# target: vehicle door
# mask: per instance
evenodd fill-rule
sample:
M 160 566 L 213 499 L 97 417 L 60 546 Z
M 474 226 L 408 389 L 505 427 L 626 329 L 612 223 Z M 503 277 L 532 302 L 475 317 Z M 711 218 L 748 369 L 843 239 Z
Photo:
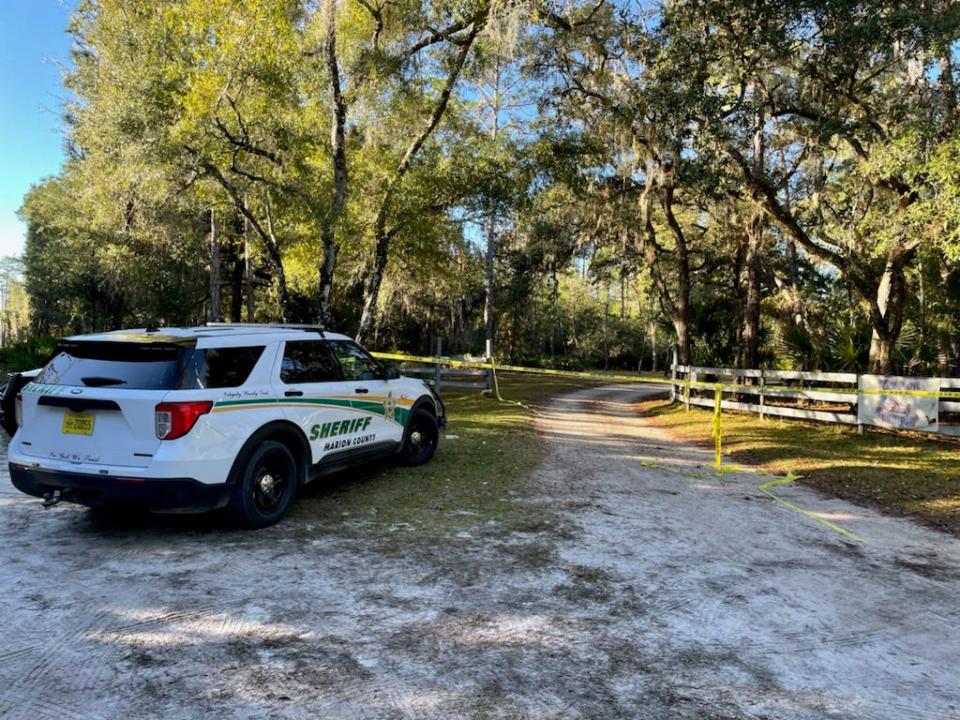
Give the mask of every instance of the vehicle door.
M 325 456 L 350 448 L 350 443 L 363 432 L 365 414 L 352 408 L 352 386 L 342 380 L 339 366 L 324 339 L 305 339 L 285 341 L 279 371 L 279 394 L 285 417 L 301 427 L 310 444 L 313 464 L 320 462 Z
M 355 342 L 346 340 L 330 340 L 330 346 L 339 363 L 345 385 L 350 388 L 355 408 L 367 411 L 374 418 L 371 427 L 377 435 L 377 442 L 388 441 L 398 443 L 402 441 L 406 414 L 408 410 L 395 394 L 392 382 L 386 379 L 384 366 L 375 359 Z

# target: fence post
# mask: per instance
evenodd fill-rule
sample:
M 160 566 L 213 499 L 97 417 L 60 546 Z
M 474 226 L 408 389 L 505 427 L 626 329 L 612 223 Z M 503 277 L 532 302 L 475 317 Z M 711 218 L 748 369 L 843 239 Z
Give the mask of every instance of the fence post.
M 440 360 L 442 356 L 442 338 L 436 337 L 435 352 L 436 361 L 434 375 L 434 388 L 438 396 L 440 395 L 441 391 L 442 366 Z
M 677 366 L 678 362 L 677 359 L 677 351 L 675 347 L 673 350 L 672 365 L 672 371 L 671 376 L 672 380 L 671 387 L 671 402 L 675 402 L 677 399 Z
M 763 369 L 761 367 L 760 371 L 759 390 L 759 399 L 760 411 L 759 415 L 761 420 L 763 420 L 765 416 L 764 412 L 765 400 L 764 392 L 765 384 L 765 374 Z
M 685 399 L 685 407 L 686 411 L 690 411 L 690 402 L 691 384 L 696 381 L 697 374 L 693 371 L 692 367 L 688 366 Z
M 863 435 L 865 431 L 865 427 L 862 421 L 861 405 L 863 400 L 863 395 L 860 391 L 862 390 L 862 377 L 858 372 L 856 385 L 857 391 L 857 401 L 856 405 L 857 411 L 857 431 L 859 435 Z
M 486 362 L 492 365 L 493 361 L 493 340 L 488 338 L 485 344 Z M 493 371 L 491 367 L 486 374 L 486 390 L 493 390 Z

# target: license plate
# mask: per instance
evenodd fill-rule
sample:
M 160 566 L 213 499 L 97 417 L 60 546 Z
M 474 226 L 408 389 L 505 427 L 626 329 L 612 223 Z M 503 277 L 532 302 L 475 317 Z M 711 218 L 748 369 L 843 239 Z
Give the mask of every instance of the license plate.
M 67 434 L 86 435 L 88 436 L 93 434 L 95 416 L 91 414 L 73 413 L 66 413 L 63 418 L 62 429 L 62 433 Z

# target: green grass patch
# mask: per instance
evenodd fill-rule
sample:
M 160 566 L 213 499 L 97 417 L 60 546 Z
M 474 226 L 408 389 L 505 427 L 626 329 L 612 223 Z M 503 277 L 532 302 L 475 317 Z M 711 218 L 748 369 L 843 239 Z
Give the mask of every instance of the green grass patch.
M 532 506 L 514 502 L 529 490 L 527 480 L 545 456 L 546 448 L 533 427 L 533 414 L 530 408 L 554 395 L 590 385 L 583 381 L 534 376 L 503 376 L 500 380 L 501 393 L 506 402 L 482 396 L 478 390 L 453 390 L 444 397 L 448 418 L 436 457 L 427 465 L 411 468 L 388 463 L 378 467 L 354 470 L 314 483 L 294 505 L 294 514 L 304 519 L 311 517 L 339 519 L 337 533 L 347 526 L 391 528 L 400 539 L 406 529 L 420 539 L 425 536 L 446 536 L 493 522 L 517 531 L 542 529 L 545 520 Z
M 760 420 L 757 415 L 723 412 L 723 454 L 733 462 L 752 465 L 777 476 L 792 472 L 803 476 L 802 482 L 826 492 L 892 514 L 913 517 L 928 525 L 960 536 L 960 443 L 870 431 L 861 436 L 851 427 L 772 419 Z M 712 411 L 696 408 L 686 411 L 682 406 L 661 402 L 644 403 L 647 415 L 681 439 L 712 448 L 711 428 Z

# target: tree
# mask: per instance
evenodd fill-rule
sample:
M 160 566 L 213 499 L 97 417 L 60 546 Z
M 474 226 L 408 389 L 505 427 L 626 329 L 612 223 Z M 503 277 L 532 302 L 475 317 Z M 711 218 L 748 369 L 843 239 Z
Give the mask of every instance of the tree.
M 937 191 L 922 171 L 923 159 L 957 125 L 956 111 L 944 112 L 950 101 L 929 99 L 951 94 L 954 82 L 949 72 L 932 81 L 931 66 L 941 58 L 931 50 L 951 45 L 958 32 L 958 11 L 950 4 L 901 5 L 895 2 L 864 5 L 842 2 L 826 4 L 799 0 L 783 3 L 669 3 L 665 23 L 672 39 L 670 61 L 700 100 L 700 142 L 725 156 L 772 223 L 807 252 L 841 271 L 865 302 L 874 332 L 870 367 L 890 374 L 908 300 L 907 271 L 924 242 L 930 241 L 932 227 L 912 211 L 919 199 Z M 749 159 L 749 139 L 761 115 L 774 133 L 793 142 L 789 161 L 802 165 L 800 181 L 790 168 L 762 167 Z M 788 190 L 796 196 L 790 204 L 784 200 Z
M 423 126 L 411 139 L 397 165 L 387 177 L 386 184 L 381 196 L 373 224 L 374 246 L 373 264 L 365 284 L 364 306 L 356 336 L 360 342 L 372 332 L 380 288 L 388 260 L 390 242 L 397 227 L 388 228 L 388 221 L 395 195 L 421 149 L 440 123 L 475 40 L 486 24 L 490 9 L 486 2 L 482 2 L 467 18 L 450 25 L 457 30 L 447 33 L 447 39 L 456 37 L 456 53 L 447 59 L 448 67 L 442 87 Z

